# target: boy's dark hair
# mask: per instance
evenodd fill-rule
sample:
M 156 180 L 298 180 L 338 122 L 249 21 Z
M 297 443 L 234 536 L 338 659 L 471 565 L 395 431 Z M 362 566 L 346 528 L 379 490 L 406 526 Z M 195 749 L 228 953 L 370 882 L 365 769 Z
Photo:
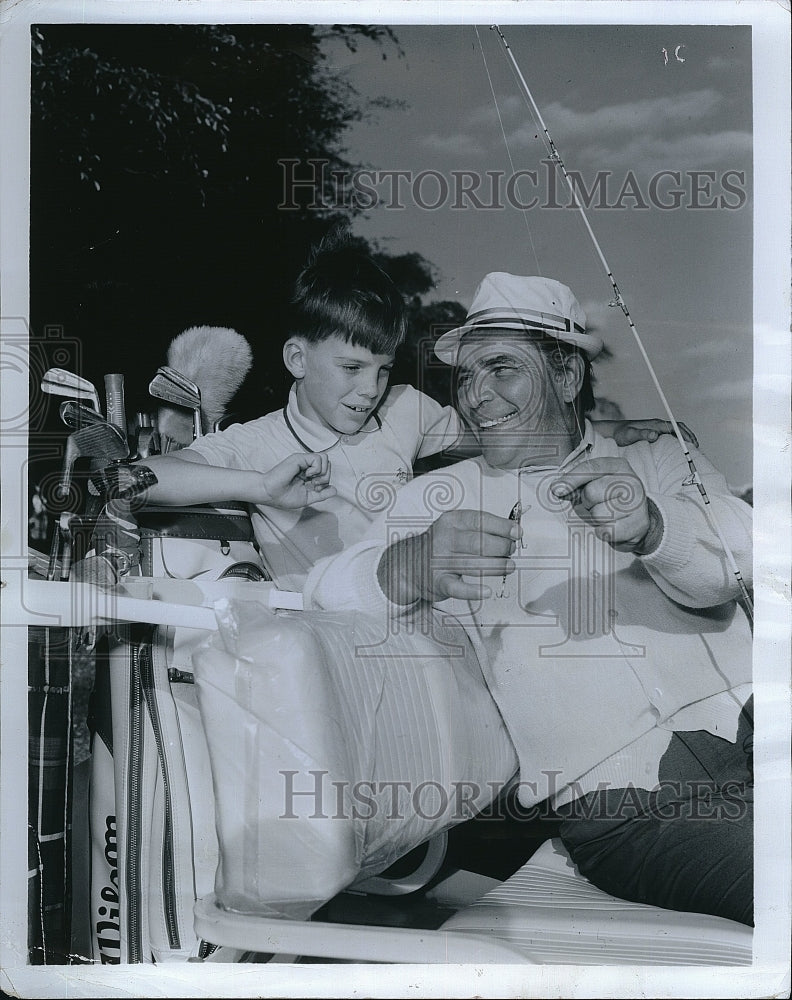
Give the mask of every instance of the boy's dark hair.
M 352 246 L 334 241 L 325 241 L 317 247 L 308 263 L 296 280 L 289 313 L 289 335 L 302 337 L 313 344 L 335 335 L 355 345 L 364 347 L 376 354 L 393 354 L 406 337 L 407 320 L 404 300 L 389 276 L 368 256 Z

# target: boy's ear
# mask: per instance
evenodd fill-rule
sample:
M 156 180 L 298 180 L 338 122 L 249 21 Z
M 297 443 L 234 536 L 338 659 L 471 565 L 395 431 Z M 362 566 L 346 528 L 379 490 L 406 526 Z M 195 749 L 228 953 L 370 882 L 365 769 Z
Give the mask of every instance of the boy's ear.
M 300 338 L 294 337 L 288 339 L 284 345 L 283 350 L 283 360 L 286 367 L 295 379 L 302 379 L 305 375 L 305 364 L 306 342 Z

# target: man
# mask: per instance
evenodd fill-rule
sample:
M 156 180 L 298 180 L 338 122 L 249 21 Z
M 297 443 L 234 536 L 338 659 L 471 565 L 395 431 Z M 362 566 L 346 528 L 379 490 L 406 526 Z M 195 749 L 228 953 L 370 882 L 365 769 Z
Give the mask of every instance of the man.
M 493 273 L 481 282 L 464 325 L 437 340 L 437 357 L 456 368 L 459 410 L 479 440 L 483 455 L 419 479 L 403 489 L 367 539 L 313 569 L 304 592 L 310 605 L 326 608 L 354 607 L 397 620 L 428 602 L 457 616 L 479 650 L 484 674 L 516 747 L 520 764 L 520 801 L 527 806 L 548 798 L 562 819 L 561 836 L 581 871 L 604 890 L 626 898 L 752 922 L 752 801 L 750 705 L 751 637 L 736 581 L 679 446 L 670 436 L 622 447 L 596 433 L 584 415 L 593 405 L 591 363 L 603 342 L 585 331 L 585 315 L 568 287 L 550 279 Z M 693 453 L 720 529 L 744 575 L 751 571 L 751 509 L 730 494 L 724 479 L 702 455 Z

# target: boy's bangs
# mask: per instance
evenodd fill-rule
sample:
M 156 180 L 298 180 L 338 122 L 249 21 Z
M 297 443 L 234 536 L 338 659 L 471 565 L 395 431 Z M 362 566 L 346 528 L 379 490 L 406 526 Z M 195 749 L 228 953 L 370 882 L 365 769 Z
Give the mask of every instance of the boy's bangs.
M 318 342 L 334 335 L 354 345 L 366 348 L 374 354 L 393 355 L 406 337 L 406 318 L 401 301 L 384 301 L 380 298 L 369 295 L 364 297 L 357 294 L 344 301 L 324 300 L 318 308 L 300 310 L 301 314 L 292 325 L 292 334 L 300 335 L 310 342 Z
M 404 340 L 406 332 L 406 321 L 400 302 L 397 310 L 392 303 L 382 303 L 375 301 L 369 301 L 362 303 L 352 301 L 345 304 L 338 311 L 338 334 L 354 345 L 369 349 L 374 354 L 393 355 Z

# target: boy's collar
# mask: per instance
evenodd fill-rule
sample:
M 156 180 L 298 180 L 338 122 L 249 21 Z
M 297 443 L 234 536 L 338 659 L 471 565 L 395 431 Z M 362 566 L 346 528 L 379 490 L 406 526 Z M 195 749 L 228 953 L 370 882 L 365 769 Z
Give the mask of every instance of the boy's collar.
M 284 417 L 288 427 L 297 440 L 308 452 L 321 452 L 334 446 L 340 438 L 340 434 L 310 418 L 302 414 L 298 406 L 296 390 L 297 383 L 293 383 L 286 406 L 284 410 Z
M 356 436 L 358 435 L 344 435 L 327 427 L 313 419 L 304 415 L 299 408 L 296 390 L 297 383 L 293 383 L 286 406 L 283 412 L 287 426 L 300 445 L 308 451 L 313 452 L 320 452 L 330 449 L 343 438 Z M 381 421 L 375 411 L 357 434 L 367 433 L 380 429 Z

